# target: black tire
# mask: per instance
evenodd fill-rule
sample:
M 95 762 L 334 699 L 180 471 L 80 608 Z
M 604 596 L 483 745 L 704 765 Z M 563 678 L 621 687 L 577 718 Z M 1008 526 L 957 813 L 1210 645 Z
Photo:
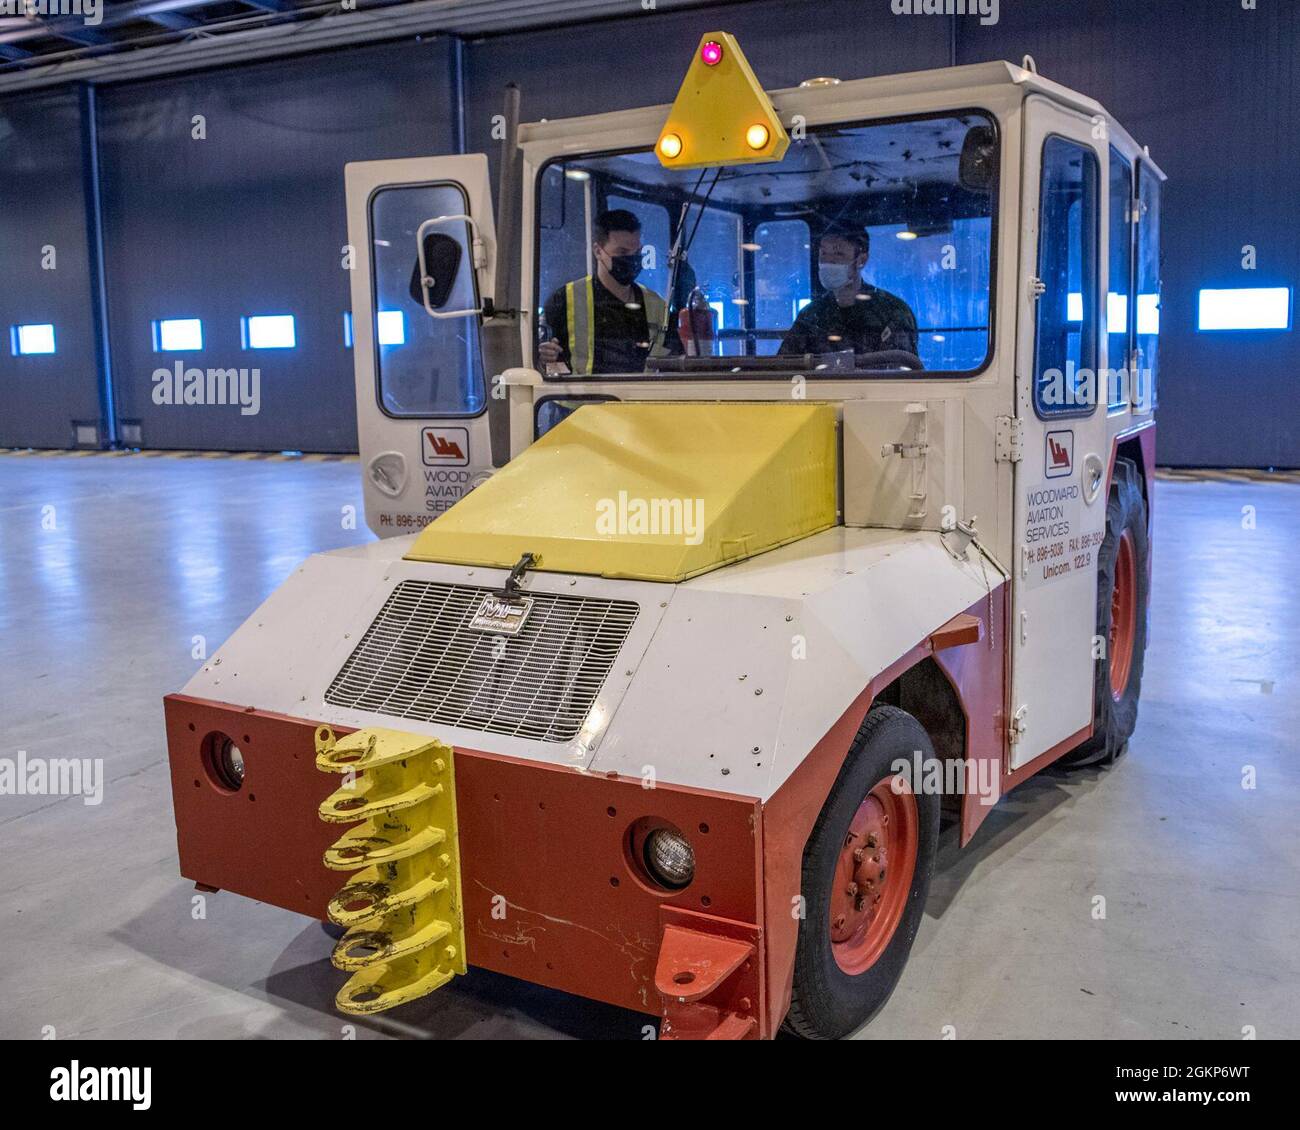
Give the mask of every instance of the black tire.
M 1098 555 L 1096 636 L 1110 644 L 1112 623 L 1112 593 L 1115 581 L 1119 541 L 1126 530 L 1131 536 L 1135 562 L 1136 610 L 1132 657 L 1125 689 L 1118 699 L 1112 692 L 1111 679 L 1112 656 L 1109 645 L 1095 664 L 1093 737 L 1060 759 L 1060 765 L 1079 767 L 1111 761 L 1123 750 L 1136 725 L 1148 629 L 1150 547 L 1147 510 L 1140 486 L 1136 465 L 1128 459 L 1118 458 L 1107 504 L 1105 537 Z
M 913 775 L 935 759 L 930 739 L 915 718 L 894 706 L 874 706 L 862 723 L 853 746 L 824 805 L 805 849 L 802 879 L 805 912 L 799 928 L 791 1005 L 785 1021 L 787 1030 L 807 1039 L 840 1039 L 862 1026 L 885 1004 L 899 980 L 919 926 L 931 880 L 939 830 L 941 797 L 914 789 L 917 812 L 916 858 L 911 883 L 895 932 L 875 963 L 854 976 L 841 969 L 832 951 L 830 915 L 836 865 L 855 814 L 873 786 L 896 773 L 900 759 L 913 767 Z

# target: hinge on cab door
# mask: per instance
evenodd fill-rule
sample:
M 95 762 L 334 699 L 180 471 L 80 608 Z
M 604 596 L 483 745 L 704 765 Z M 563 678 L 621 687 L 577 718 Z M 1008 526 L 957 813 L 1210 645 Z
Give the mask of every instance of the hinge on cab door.
M 996 461 L 1015 463 L 1020 461 L 1023 455 L 1024 431 L 1022 418 L 999 416 L 996 420 L 995 444 Z

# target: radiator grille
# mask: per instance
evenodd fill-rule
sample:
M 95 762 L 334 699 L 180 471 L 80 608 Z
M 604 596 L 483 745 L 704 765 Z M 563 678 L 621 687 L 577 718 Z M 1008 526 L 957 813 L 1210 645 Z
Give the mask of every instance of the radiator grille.
M 525 624 L 515 637 L 471 630 L 468 626 L 489 588 L 408 580 L 398 584 L 326 692 L 325 701 L 336 706 L 550 742 L 570 742 L 580 730 L 639 612 L 636 602 L 530 592 L 534 602 Z

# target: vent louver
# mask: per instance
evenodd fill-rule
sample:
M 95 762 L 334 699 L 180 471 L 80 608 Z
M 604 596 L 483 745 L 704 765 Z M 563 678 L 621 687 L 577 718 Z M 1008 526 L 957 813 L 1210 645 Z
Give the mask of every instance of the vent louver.
M 570 742 L 582 727 L 640 611 L 636 602 L 529 592 L 533 605 L 524 625 L 515 637 L 473 630 L 468 626 L 490 588 L 410 580 L 398 584 L 326 692 L 325 701 L 334 706 L 548 742 Z

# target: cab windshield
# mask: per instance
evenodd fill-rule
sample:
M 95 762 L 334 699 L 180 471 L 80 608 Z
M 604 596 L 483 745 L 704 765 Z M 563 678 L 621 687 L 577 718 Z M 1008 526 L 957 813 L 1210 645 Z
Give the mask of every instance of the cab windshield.
M 728 376 L 798 373 L 825 377 L 886 374 L 969 375 L 983 368 L 989 355 L 991 253 L 997 201 L 997 133 L 991 118 L 976 111 L 860 125 L 813 127 L 793 138 L 783 161 L 699 170 L 665 169 L 651 150 L 566 158 L 547 164 L 540 175 L 538 209 L 538 367 L 550 378 L 710 374 Z

